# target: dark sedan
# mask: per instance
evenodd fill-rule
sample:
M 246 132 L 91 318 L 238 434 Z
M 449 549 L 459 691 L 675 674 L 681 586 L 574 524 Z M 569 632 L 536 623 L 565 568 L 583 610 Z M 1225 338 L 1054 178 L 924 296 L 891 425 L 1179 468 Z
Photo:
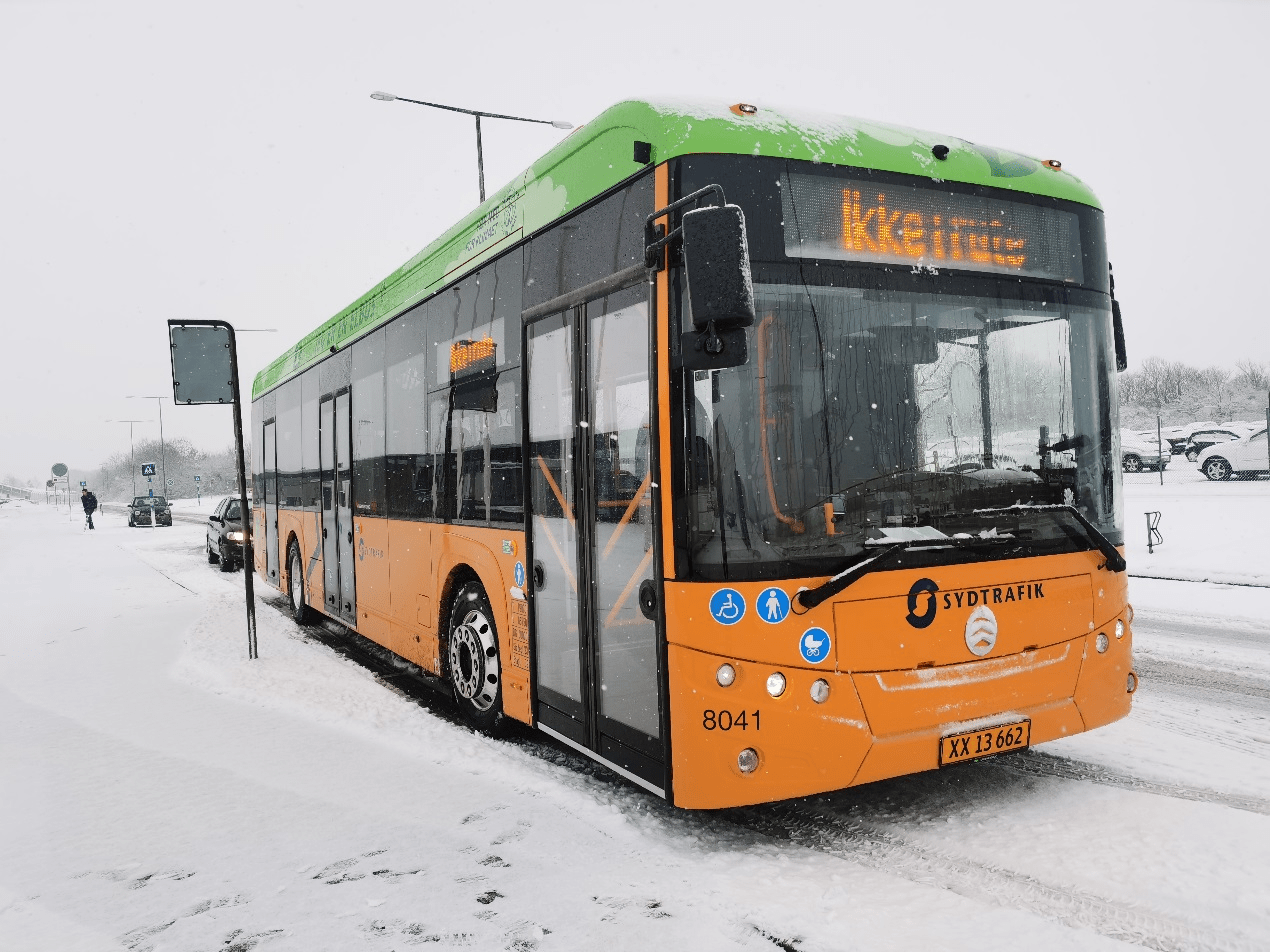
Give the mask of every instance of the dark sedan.
M 165 496 L 136 496 L 128 506 L 128 525 L 131 527 L 151 525 L 152 513 L 155 524 L 162 526 L 172 526 L 172 513 Z
M 230 572 L 244 565 L 244 534 L 241 517 L 241 509 L 239 500 L 235 498 L 228 498 L 221 501 L 208 520 L 206 535 L 206 547 L 207 557 L 210 564 L 220 563 L 221 572 Z

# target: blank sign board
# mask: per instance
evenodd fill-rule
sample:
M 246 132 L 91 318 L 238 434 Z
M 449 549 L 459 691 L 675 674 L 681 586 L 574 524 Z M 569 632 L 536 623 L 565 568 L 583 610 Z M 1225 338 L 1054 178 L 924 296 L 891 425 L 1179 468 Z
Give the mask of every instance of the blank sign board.
M 229 328 L 222 326 L 194 325 L 170 325 L 174 399 L 177 404 L 232 404 L 234 399 Z

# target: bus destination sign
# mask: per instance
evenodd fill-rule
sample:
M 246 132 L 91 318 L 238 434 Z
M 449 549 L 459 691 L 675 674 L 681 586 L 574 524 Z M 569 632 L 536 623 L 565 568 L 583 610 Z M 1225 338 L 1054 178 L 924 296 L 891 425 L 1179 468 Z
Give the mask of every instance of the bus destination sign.
M 1002 273 L 1079 283 L 1083 275 L 1078 219 L 1073 213 L 1026 203 L 953 192 L 816 175 L 789 174 L 781 181 L 786 255 L 791 257 L 830 259 Z

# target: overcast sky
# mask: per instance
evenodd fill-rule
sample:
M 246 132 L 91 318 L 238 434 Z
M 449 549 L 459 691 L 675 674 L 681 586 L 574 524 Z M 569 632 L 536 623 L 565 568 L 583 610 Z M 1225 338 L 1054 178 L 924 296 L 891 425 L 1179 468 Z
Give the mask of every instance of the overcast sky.
M 258 369 L 402 263 L 477 202 L 471 120 L 407 104 L 372 101 L 371 91 L 581 124 L 620 98 L 668 95 L 795 106 L 923 128 L 1060 161 L 1092 186 L 1103 201 L 1133 367 L 1152 354 L 1203 365 L 1250 358 L 1270 363 L 1270 331 L 1262 297 L 1270 199 L 1266 181 L 1269 2 L 859 3 L 580 3 L 274 2 L 76 2 L 0 0 L 0 420 L 0 471 L 43 480 L 54 461 L 88 469 L 127 445 L 128 426 L 105 421 L 138 417 L 137 436 L 158 434 L 155 403 L 125 396 L 171 393 L 165 321 L 177 317 L 226 319 L 243 328 L 277 328 L 277 333 L 243 335 L 240 352 L 245 389 Z M 488 190 L 504 183 L 565 134 L 549 127 L 489 121 L 484 125 Z M 164 407 L 164 434 L 218 450 L 233 439 L 229 409 Z

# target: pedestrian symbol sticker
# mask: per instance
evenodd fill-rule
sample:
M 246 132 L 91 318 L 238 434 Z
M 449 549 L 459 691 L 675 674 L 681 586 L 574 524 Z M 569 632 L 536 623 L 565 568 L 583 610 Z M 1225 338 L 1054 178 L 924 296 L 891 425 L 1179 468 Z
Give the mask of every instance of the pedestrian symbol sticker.
M 730 588 L 723 588 L 715 592 L 710 601 L 710 612 L 715 621 L 725 625 L 732 625 L 739 621 L 745 614 L 746 606 L 743 596 L 735 590 Z
M 518 560 L 514 565 L 514 579 L 516 587 L 523 588 L 525 584 L 525 571 L 523 563 Z
M 810 664 L 818 664 L 824 661 L 829 656 L 831 649 L 831 640 L 827 631 L 818 627 L 813 627 L 806 630 L 800 639 L 799 648 L 802 658 Z
M 790 610 L 790 600 L 784 591 L 778 588 L 769 588 L 760 593 L 757 602 L 758 612 L 763 621 L 773 624 L 783 621 L 787 616 Z

